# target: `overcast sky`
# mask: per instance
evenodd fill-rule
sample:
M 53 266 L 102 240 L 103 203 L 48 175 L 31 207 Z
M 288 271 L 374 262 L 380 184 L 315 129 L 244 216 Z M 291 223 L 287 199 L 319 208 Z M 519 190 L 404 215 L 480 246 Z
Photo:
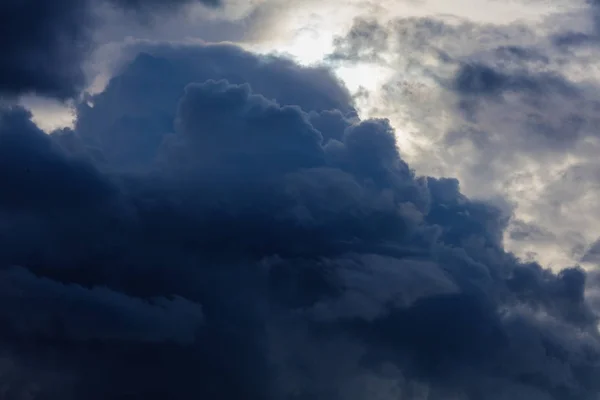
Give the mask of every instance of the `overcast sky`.
M 10 400 L 146 399 L 351 400 L 597 400 L 600 393 L 600 273 L 600 116 L 600 4 L 595 0 L 55 0 L 0 0 L 0 301 L 0 359 L 0 398 Z
M 458 177 L 467 195 L 499 202 L 512 209 L 514 217 L 505 237 L 506 247 L 523 258 L 535 260 L 553 268 L 582 262 L 582 258 L 600 235 L 600 213 L 595 205 L 598 193 L 595 122 L 596 44 L 592 37 L 596 34 L 593 5 L 583 1 L 524 1 L 466 0 L 450 3 L 443 1 L 297 1 L 257 0 L 252 2 L 230 1 L 216 11 L 196 4 L 182 12 L 145 19 L 135 18 L 105 5 L 97 7 L 104 21 L 94 33 L 96 46 L 86 62 L 85 68 L 89 92 L 101 90 L 111 75 L 132 54 L 122 50 L 136 41 L 235 42 L 255 51 L 285 53 L 304 65 L 324 64 L 330 66 L 354 94 L 362 94 L 356 102 L 362 115 L 390 118 L 397 131 L 401 152 L 419 174 Z M 461 93 L 443 82 L 463 64 L 472 62 L 529 75 L 535 81 L 540 73 L 551 74 L 579 92 L 576 99 L 551 89 L 536 94 L 535 105 L 527 88 L 500 89 L 502 100 L 484 98 L 475 120 L 466 118 L 459 104 L 480 93 Z M 23 101 L 34 110 L 36 120 L 47 130 L 72 123 L 72 112 L 51 101 L 29 97 Z M 571 46 L 560 45 L 561 38 L 589 38 Z M 542 132 L 531 128 L 533 118 L 537 127 L 559 133 Z M 465 130 L 484 133 L 478 136 L 466 135 Z M 494 138 L 484 144 L 477 137 Z M 456 129 L 464 132 L 457 138 Z

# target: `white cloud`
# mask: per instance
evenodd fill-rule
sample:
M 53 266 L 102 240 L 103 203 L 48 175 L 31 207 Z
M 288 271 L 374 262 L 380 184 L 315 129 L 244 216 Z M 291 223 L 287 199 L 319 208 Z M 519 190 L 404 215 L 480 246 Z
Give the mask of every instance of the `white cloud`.
M 524 258 L 533 258 L 548 266 L 559 269 L 578 262 L 585 251 L 600 235 L 600 216 L 595 203 L 600 193 L 597 155 L 600 141 L 597 135 L 598 71 L 592 67 L 600 54 L 595 46 L 566 49 L 557 47 L 555 38 L 574 31 L 588 34 L 594 30 L 589 11 L 580 3 L 507 3 L 476 1 L 468 9 L 486 10 L 488 17 L 481 17 L 458 6 L 454 16 L 441 15 L 451 10 L 437 2 L 425 2 L 429 15 L 379 19 L 380 27 L 390 33 L 387 48 L 374 49 L 396 73 L 378 90 L 372 91 L 363 106 L 365 114 L 389 117 L 400 132 L 400 145 L 406 159 L 419 173 L 458 177 L 465 192 L 474 197 L 492 199 L 503 197 L 514 206 L 514 217 L 505 239 L 508 248 Z M 374 64 L 372 60 L 349 60 L 348 65 Z M 488 85 L 504 86 L 495 93 L 485 93 Z M 490 70 L 475 70 L 480 64 Z M 516 14 L 518 6 L 524 11 Z

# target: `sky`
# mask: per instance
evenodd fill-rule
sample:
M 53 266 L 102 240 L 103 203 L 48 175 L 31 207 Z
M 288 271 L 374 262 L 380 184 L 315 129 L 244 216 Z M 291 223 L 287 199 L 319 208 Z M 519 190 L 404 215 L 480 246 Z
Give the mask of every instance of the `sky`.
M 0 0 L 0 186 L 0 302 L 0 398 L 10 400 L 146 399 L 351 400 L 600 400 L 600 209 L 600 137 L 597 132 L 600 103 L 600 4 L 595 0 L 392 0 L 55 0 Z

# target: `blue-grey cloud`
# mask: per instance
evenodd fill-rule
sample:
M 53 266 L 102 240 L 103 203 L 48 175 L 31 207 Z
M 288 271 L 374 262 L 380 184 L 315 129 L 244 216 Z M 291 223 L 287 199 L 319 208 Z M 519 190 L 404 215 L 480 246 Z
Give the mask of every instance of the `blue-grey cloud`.
M 587 250 L 581 259 L 584 262 L 591 262 L 595 264 L 600 264 L 600 240 L 596 240 L 598 241 L 593 242 L 589 248 Z
M 595 315 L 583 297 L 587 274 L 575 267 L 556 274 L 534 263 L 526 264 L 503 250 L 502 235 L 508 217 L 497 207 L 462 196 L 458 180 L 417 177 L 398 153 L 394 131 L 386 119 L 358 120 L 346 92 L 325 70 L 304 68 L 277 58 L 265 59 L 229 46 L 185 48 L 161 46 L 155 56 L 141 55 L 111 80 L 106 90 L 81 104 L 76 128 L 44 135 L 21 108 L 5 108 L 0 115 L 0 179 L 15 190 L 0 192 L 0 250 L 1 350 L 11 366 L 3 379 L 9 399 L 20 399 L 31 387 L 39 399 L 169 398 L 324 399 L 370 398 L 366 378 L 391 379 L 406 395 L 416 387 L 426 387 L 431 397 L 575 399 L 591 400 L 597 397 L 600 348 Z M 135 152 L 146 138 L 150 143 L 141 158 Z M 126 162 L 135 157 L 135 170 Z
M 62 100 L 76 96 L 86 85 L 85 75 L 82 69 L 82 64 L 93 48 L 92 32 L 99 22 L 93 8 L 99 4 L 109 3 L 113 6 L 137 13 L 148 14 L 163 12 L 196 2 L 215 7 L 221 4 L 219 0 L 153 0 L 149 1 L 129 0 L 67 0 L 51 3 L 41 0 L 6 0 L 0 6 L 0 52 L 2 56 L 0 63 L 0 95 L 12 97 L 32 93 L 58 98 Z
M 100 148 L 111 165 L 117 165 L 122 168 L 135 168 L 154 159 L 165 135 L 173 130 L 173 124 L 178 102 L 183 95 L 185 86 L 191 82 L 204 82 L 209 79 L 217 80 L 224 79 L 236 84 L 248 83 L 260 94 L 283 105 L 298 106 L 307 111 L 313 111 L 318 115 L 329 110 L 339 110 L 345 116 L 352 117 L 353 109 L 348 91 L 342 87 L 330 71 L 324 68 L 302 68 L 289 60 L 267 56 L 253 56 L 232 45 L 183 46 L 179 48 L 141 45 L 134 49 L 142 52 L 112 80 L 104 91 L 88 99 L 93 107 L 83 102 L 78 108 L 77 131 L 82 140 L 89 146 Z M 291 85 L 296 90 L 288 90 Z

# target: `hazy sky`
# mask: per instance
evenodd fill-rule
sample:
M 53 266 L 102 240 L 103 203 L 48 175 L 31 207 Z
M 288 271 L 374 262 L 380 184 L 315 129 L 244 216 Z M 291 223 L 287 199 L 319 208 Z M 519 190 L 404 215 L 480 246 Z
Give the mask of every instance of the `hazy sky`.
M 328 0 L 0 0 L 0 371 L 2 400 L 156 399 L 341 400 L 598 400 L 600 395 L 600 207 L 600 69 L 600 6 L 596 0 Z

